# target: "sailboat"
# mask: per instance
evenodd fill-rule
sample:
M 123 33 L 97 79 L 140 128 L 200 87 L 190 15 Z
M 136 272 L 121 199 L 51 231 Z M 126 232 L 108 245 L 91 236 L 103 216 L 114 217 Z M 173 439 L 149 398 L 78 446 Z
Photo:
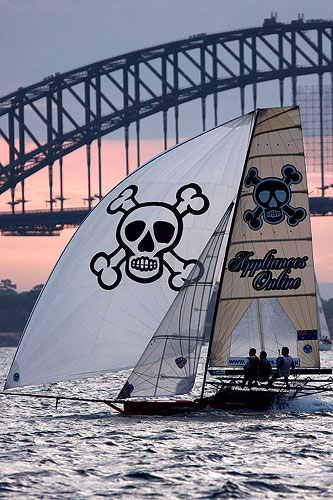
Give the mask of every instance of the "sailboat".
M 166 414 L 207 409 L 262 408 L 284 398 L 331 390 L 331 379 L 322 379 L 323 375 L 332 373 L 331 369 L 320 368 L 316 303 L 309 207 L 299 110 L 296 106 L 256 110 L 175 146 L 134 171 L 104 197 L 78 229 L 60 257 L 39 297 L 22 336 L 6 381 L 5 389 L 90 377 L 112 371 L 134 368 L 116 399 L 101 400 L 118 411 L 127 414 Z M 270 390 L 260 384 L 252 389 L 240 386 L 249 347 L 266 351 L 274 370 L 277 355 L 283 346 L 288 346 L 296 366 L 291 391 L 280 381 Z M 193 390 L 201 357 L 206 313 L 219 275 L 220 282 L 200 395 L 187 399 L 183 397 Z M 322 376 L 318 389 L 313 374 Z
M 316 290 L 316 302 L 317 306 L 318 324 L 318 328 L 319 350 L 322 351 L 327 351 L 332 349 L 332 342 L 329 331 L 324 311 L 322 301 L 318 284 L 317 280 L 315 280 Z

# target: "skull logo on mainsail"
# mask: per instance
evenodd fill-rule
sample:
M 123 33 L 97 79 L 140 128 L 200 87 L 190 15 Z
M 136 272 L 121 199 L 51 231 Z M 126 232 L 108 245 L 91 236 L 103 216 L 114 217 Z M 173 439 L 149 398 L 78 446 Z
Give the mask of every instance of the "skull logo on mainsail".
M 280 179 L 276 177 L 260 178 L 258 174 L 258 169 L 254 167 L 250 168 L 246 177 L 244 183 L 247 188 L 254 186 L 253 195 L 253 200 L 257 205 L 254 210 L 245 210 L 243 218 L 252 230 L 257 230 L 261 228 L 262 224 L 262 216 L 266 223 L 273 224 L 277 224 L 283 221 L 286 215 L 288 225 L 295 226 L 306 217 L 306 213 L 305 209 L 301 207 L 295 208 L 289 205 L 291 198 L 291 194 L 290 185 L 300 183 L 302 179 L 302 175 L 293 165 L 287 164 L 282 167 L 281 171 L 283 178 Z

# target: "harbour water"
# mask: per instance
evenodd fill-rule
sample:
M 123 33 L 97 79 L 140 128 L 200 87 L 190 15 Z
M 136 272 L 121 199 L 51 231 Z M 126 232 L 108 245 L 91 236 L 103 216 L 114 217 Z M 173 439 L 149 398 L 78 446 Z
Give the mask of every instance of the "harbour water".
M 332 441 L 333 437 L 333 394 L 293 402 L 288 409 L 257 413 L 246 411 L 229 413 L 223 412 L 207 412 L 169 417 L 123 417 L 103 405 L 61 401 L 57 410 L 53 401 L 1 396 L 0 498 L 31 499 L 85 499 L 89 498 L 154 499 L 162 498 L 179 499 L 332 499 L 333 467 Z M 31 388 L 27 391 L 87 397 L 114 397 L 125 379 L 123 373 L 104 376 L 97 379 L 55 384 L 49 387 Z M 3 347 L 0 351 L 1 377 L 2 387 L 15 349 Z M 323 352 L 322 366 L 333 366 L 333 352 Z

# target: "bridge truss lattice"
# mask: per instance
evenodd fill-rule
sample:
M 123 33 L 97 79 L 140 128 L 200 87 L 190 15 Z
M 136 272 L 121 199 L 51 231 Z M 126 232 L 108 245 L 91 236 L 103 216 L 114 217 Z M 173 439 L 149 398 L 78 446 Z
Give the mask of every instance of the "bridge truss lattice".
M 332 80 L 333 60 L 333 22 L 324 20 L 305 21 L 301 18 L 288 24 L 280 23 L 273 17 L 258 27 L 212 34 L 198 34 L 185 39 L 147 48 L 91 64 L 75 70 L 50 76 L 35 84 L 18 90 L 0 99 L 0 139 L 8 150 L 0 164 L 0 195 L 9 190 L 11 194 L 12 217 L 7 217 L 7 232 L 11 233 L 10 224 L 14 224 L 12 234 L 17 230 L 13 220 L 21 218 L 19 234 L 24 234 L 32 218 L 26 210 L 25 179 L 47 166 L 48 172 L 50 206 L 47 228 L 79 223 L 71 212 L 66 219 L 64 204 L 63 157 L 85 145 L 87 153 L 87 193 L 88 207 L 83 214 L 91 208 L 93 198 L 91 188 L 91 143 L 97 140 L 99 189 L 97 197 L 102 198 L 102 182 L 101 137 L 123 128 L 126 157 L 126 172 L 129 172 L 129 127 L 133 124 L 135 128 L 137 148 L 137 164 L 140 165 L 140 126 L 144 118 L 157 113 L 162 113 L 164 149 L 168 144 L 168 110 L 174 109 L 175 142 L 179 142 L 179 109 L 182 104 L 197 99 L 201 101 L 202 130 L 206 129 L 207 115 L 206 99 L 211 94 L 213 101 L 214 124 L 218 124 L 218 99 L 223 99 L 224 91 L 239 88 L 239 103 L 241 114 L 246 110 L 246 89 L 250 87 L 253 108 L 257 107 L 259 86 L 263 82 L 278 80 L 278 98 L 280 105 L 297 104 L 297 79 L 302 76 L 317 75 L 319 101 L 323 100 L 324 74 Z M 59 190 L 60 210 L 54 210 L 53 167 L 58 160 L 60 173 Z M 19 185 L 21 189 L 20 200 L 15 197 Z M 287 96 L 286 81 L 292 90 Z M 322 167 L 322 178 L 324 183 L 324 172 Z M 14 209 L 20 203 L 20 210 Z

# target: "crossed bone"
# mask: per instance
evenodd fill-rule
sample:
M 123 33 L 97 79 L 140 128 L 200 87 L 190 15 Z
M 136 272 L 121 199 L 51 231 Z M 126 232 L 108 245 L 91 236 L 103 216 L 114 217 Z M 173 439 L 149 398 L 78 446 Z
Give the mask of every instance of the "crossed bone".
M 114 251 L 109 254 L 102 252 L 98 252 L 92 259 L 90 263 L 90 269 L 97 277 L 98 283 L 103 289 L 110 290 L 118 286 L 122 278 L 121 266 L 125 263 L 128 257 L 126 249 L 120 244 Z M 203 196 L 201 187 L 196 184 L 192 183 L 178 188 L 175 204 L 170 206 L 177 210 L 181 219 L 188 214 L 198 215 L 207 211 L 209 206 L 209 200 L 204 194 Z M 166 267 L 170 273 L 168 282 L 171 289 L 178 291 L 183 285 L 192 267 L 197 263 L 198 271 L 195 280 L 199 279 L 203 272 L 202 265 L 194 259 L 185 260 L 172 250 L 163 253 L 162 265 Z M 138 188 L 136 185 L 132 185 L 125 189 L 113 200 L 109 204 L 107 208 L 107 213 L 114 214 L 121 212 L 124 214 L 119 224 L 120 224 L 128 212 L 135 207 L 140 207 L 141 205 L 136 199 Z M 177 269 L 173 269 L 172 265 L 175 257 L 178 263 Z

